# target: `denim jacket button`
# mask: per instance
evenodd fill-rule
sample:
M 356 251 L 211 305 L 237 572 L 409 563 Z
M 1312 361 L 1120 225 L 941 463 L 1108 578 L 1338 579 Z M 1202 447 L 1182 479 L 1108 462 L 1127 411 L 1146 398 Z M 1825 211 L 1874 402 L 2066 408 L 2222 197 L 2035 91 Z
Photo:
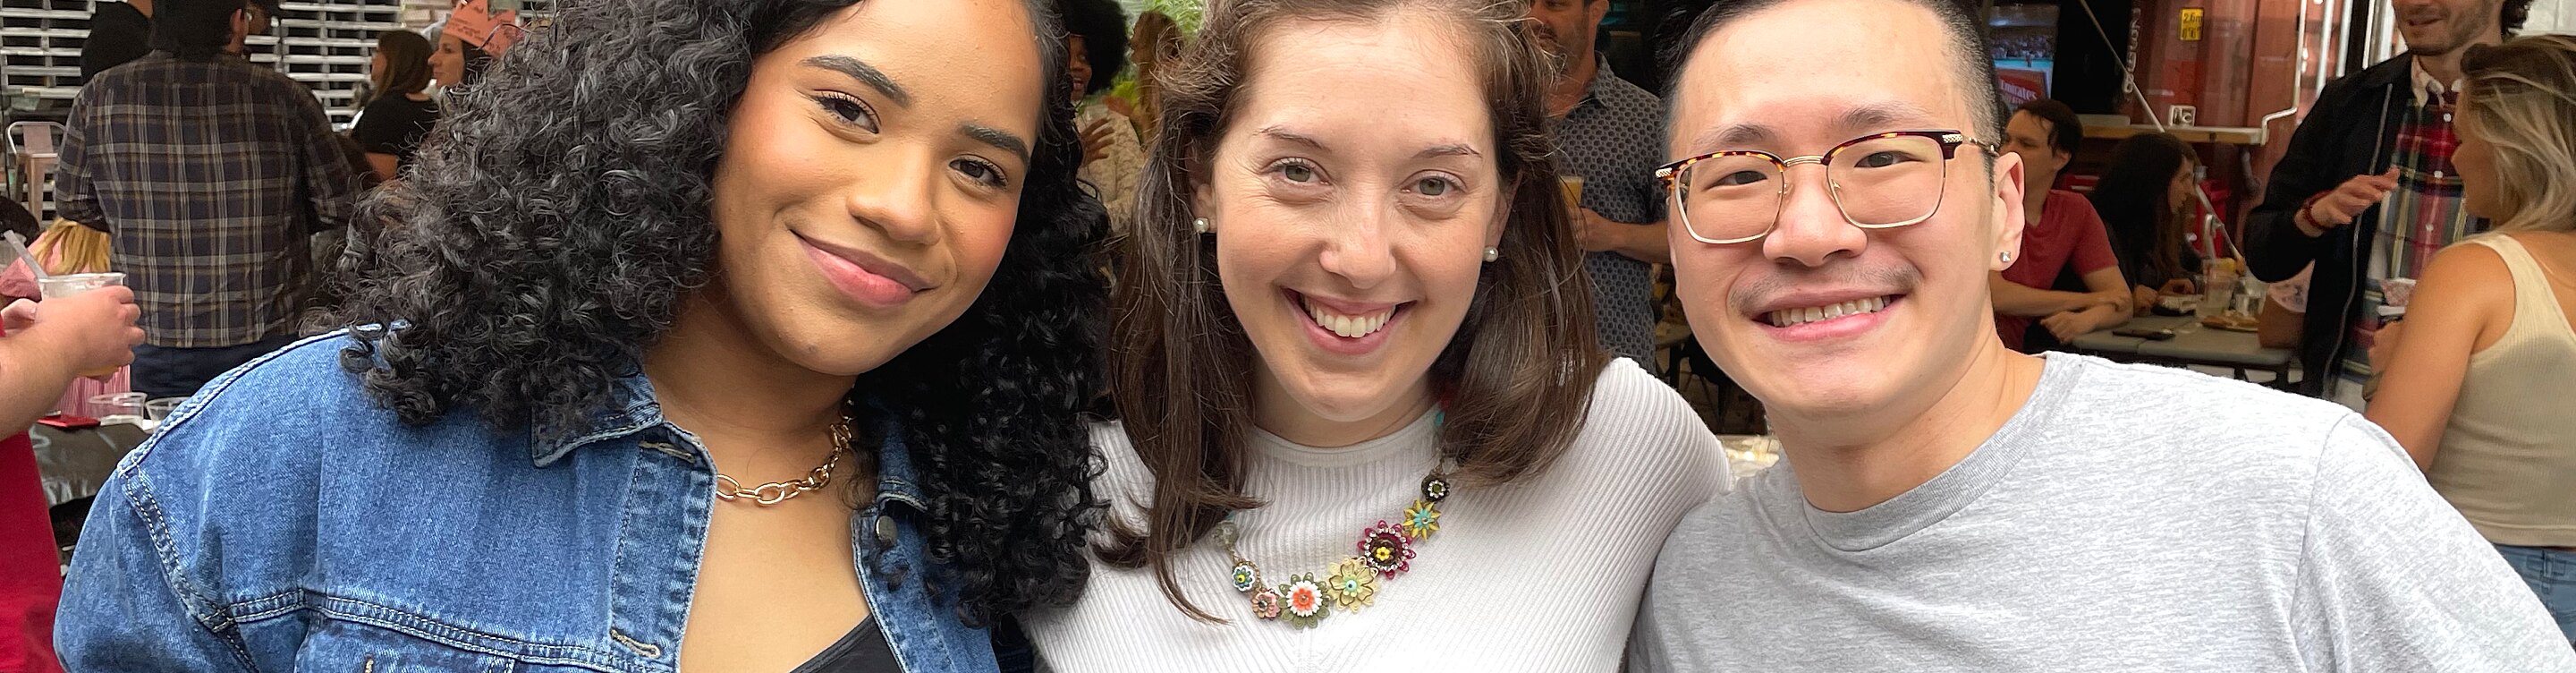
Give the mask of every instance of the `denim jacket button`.
M 880 548 L 890 548 L 896 543 L 896 531 L 895 524 L 891 518 L 880 514 L 875 517 L 875 535 Z

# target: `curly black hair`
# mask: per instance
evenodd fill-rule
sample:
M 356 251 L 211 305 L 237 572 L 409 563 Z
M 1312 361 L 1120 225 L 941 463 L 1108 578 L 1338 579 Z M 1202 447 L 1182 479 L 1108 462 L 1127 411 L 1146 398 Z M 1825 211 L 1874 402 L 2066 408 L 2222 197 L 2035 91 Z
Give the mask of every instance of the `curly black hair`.
M 1107 90 L 1121 71 L 1125 69 L 1129 46 L 1126 20 L 1122 8 L 1112 0 L 1057 0 L 1065 29 L 1069 35 L 1082 37 L 1085 41 L 1086 61 L 1093 73 L 1083 95 L 1088 96 Z
M 553 25 L 510 49 L 480 85 L 454 98 L 407 178 L 361 205 L 360 219 L 388 225 L 353 290 L 344 323 L 395 327 L 360 331 L 361 342 L 342 353 L 343 366 L 407 423 L 425 424 L 461 407 L 496 427 L 577 421 L 601 410 L 615 379 L 639 374 L 644 353 L 671 326 L 679 299 L 709 281 L 717 247 L 710 188 L 731 114 L 747 85 L 755 58 L 812 29 L 856 0 L 593 0 L 567 5 Z M 988 288 L 959 320 L 858 380 L 852 406 L 897 417 L 927 499 L 929 556 L 948 570 L 930 578 L 960 592 L 960 618 L 981 625 L 1011 610 L 1072 600 L 1088 576 L 1081 546 L 1101 507 L 1088 485 L 1096 472 L 1080 411 L 1100 393 L 1103 374 L 1097 332 L 1107 292 L 1096 261 L 1107 224 L 1101 208 L 1075 181 L 1081 149 L 1073 127 L 1064 48 L 1044 0 L 1027 0 L 1044 66 L 1044 114 L 1013 237 Z

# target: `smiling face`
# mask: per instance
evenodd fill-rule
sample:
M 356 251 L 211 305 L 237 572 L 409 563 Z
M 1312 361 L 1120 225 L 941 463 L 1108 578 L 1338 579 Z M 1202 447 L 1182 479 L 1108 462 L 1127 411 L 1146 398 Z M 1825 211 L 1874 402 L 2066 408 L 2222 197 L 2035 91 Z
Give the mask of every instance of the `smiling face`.
M 743 97 L 733 111 L 725 152 L 714 172 L 712 213 L 719 231 L 718 271 L 708 289 L 743 334 L 809 370 L 839 375 L 865 373 L 951 323 L 974 302 L 994 272 L 1010 238 L 1041 108 L 1040 59 L 1030 18 L 1017 0 L 969 0 L 951 3 L 860 3 L 757 59 Z
M 2481 38 L 2500 34 L 2497 24 L 2501 0 L 2395 0 L 2397 26 L 2410 53 L 2422 56 L 2440 56 L 2479 42 Z
M 1218 272 L 1227 302 L 1260 358 L 1253 378 L 1256 404 L 1265 427 L 1289 435 L 1282 422 L 1358 423 L 1407 421 L 1429 403 L 1429 369 L 1459 328 L 1475 293 L 1484 250 L 1499 240 L 1505 195 L 1481 77 L 1450 27 L 1397 16 L 1379 21 L 1284 22 L 1255 43 L 1239 97 L 1196 192 L 1196 212 L 1213 222 Z
M 1938 211 L 1917 225 L 1867 231 L 1849 223 L 1826 191 L 1822 166 L 1793 166 L 1774 231 L 1750 243 L 1700 244 L 1681 227 L 1670 228 L 1680 296 L 1696 336 L 1725 371 L 1776 412 L 1805 418 L 1917 413 L 1962 378 L 1979 349 L 1997 349 L 1987 283 L 2001 252 L 2019 249 L 2021 160 L 2006 153 L 1985 171 L 1976 146 L 1963 144 L 1947 166 Z M 1693 51 L 1673 99 L 1672 152 L 1675 159 L 1720 150 L 1753 149 L 1788 157 L 1821 153 L 1860 135 L 1897 130 L 1954 129 L 1990 143 L 1966 103 L 1967 93 L 1937 15 L 1915 5 L 1889 0 L 1805 0 L 1757 11 L 1714 32 Z

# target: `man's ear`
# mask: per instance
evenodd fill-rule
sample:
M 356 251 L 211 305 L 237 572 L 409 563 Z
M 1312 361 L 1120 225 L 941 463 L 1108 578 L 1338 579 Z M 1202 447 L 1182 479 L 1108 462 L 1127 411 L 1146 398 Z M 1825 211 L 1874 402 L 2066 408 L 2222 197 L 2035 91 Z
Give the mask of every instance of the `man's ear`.
M 1993 197 L 1992 217 L 1989 223 L 1992 234 L 1992 246 L 1987 260 L 1992 271 L 2001 271 L 2010 266 L 2006 253 L 2019 254 L 2025 219 L 2023 176 L 2027 169 L 2018 153 L 2005 153 L 1995 159 L 1991 177 Z

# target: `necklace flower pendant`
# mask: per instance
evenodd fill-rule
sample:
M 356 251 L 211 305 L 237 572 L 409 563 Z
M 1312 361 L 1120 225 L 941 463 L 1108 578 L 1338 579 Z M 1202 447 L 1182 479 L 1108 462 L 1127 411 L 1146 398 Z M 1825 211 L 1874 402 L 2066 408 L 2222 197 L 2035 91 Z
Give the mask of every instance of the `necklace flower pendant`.
M 1249 562 L 1238 562 L 1233 568 L 1231 578 L 1234 588 L 1239 592 L 1250 592 L 1254 590 L 1258 582 L 1258 572 Z
M 1356 613 L 1360 608 L 1372 605 L 1378 578 L 1374 570 L 1355 557 L 1343 559 L 1334 565 L 1330 576 L 1326 580 L 1326 586 L 1338 608 Z
M 1282 586 L 1280 592 L 1284 606 L 1283 614 L 1292 626 L 1299 628 L 1312 628 L 1329 615 L 1331 600 L 1325 594 L 1325 589 L 1316 582 L 1312 574 L 1292 576 L 1290 583 Z
M 1365 530 L 1358 546 L 1359 558 L 1366 565 L 1388 579 L 1409 570 L 1409 561 L 1416 555 L 1411 546 L 1411 541 L 1403 531 L 1381 519 L 1374 526 Z
M 1265 588 L 1253 593 L 1251 599 L 1251 606 L 1256 617 L 1263 620 L 1274 620 L 1281 615 L 1282 607 L 1280 594 L 1270 589 Z
M 1436 503 L 1424 500 L 1417 500 L 1411 508 L 1405 509 L 1403 523 L 1404 532 L 1412 539 L 1418 541 L 1426 539 L 1438 530 L 1438 520 L 1440 516 Z

